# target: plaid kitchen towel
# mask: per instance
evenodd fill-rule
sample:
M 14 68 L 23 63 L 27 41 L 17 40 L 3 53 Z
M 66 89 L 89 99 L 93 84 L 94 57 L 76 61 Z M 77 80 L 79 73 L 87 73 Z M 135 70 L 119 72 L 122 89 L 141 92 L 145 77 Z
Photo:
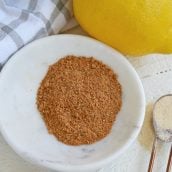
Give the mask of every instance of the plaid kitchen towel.
M 0 0 L 0 69 L 3 65 L 10 57 L 13 54 L 22 47 L 28 43 L 34 40 L 51 34 L 55 34 L 59 32 L 64 26 L 71 17 L 72 13 L 71 0 Z

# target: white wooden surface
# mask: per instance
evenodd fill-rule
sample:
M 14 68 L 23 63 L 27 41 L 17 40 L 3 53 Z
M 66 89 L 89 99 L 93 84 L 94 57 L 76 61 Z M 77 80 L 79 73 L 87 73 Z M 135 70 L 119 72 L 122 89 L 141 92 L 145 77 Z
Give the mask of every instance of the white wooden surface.
M 148 55 L 141 58 L 128 58 L 128 59 L 134 67 L 138 73 L 142 81 L 144 88 L 146 96 L 147 102 L 148 104 L 152 103 L 159 97 L 164 94 L 172 93 L 172 55 L 168 55 L 152 54 L 153 55 Z M 149 134 L 152 132 L 150 126 L 150 115 L 148 120 L 147 114 L 143 130 L 142 131 L 142 135 L 138 137 L 138 139 L 131 145 L 129 149 L 122 154 L 118 159 L 113 162 L 108 166 L 101 169 L 97 171 L 101 172 L 146 172 L 149 161 L 150 155 L 151 144 L 153 139 L 153 135 Z M 50 170 L 41 168 L 30 164 L 21 159 L 18 155 L 16 155 L 13 151 L 5 142 L 0 134 L 0 172 L 53 172 Z M 167 161 L 170 144 L 162 144 L 162 142 L 159 146 L 158 153 L 155 164 L 154 169 L 155 172 L 164 172 L 166 167 L 166 163 Z M 79 27 L 74 28 L 66 33 L 81 34 L 86 35 Z

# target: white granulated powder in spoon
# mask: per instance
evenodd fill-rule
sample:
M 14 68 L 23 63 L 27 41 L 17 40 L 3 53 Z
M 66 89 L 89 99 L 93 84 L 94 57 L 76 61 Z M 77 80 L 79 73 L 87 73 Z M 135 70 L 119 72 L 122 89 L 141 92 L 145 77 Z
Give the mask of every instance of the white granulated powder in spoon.
M 163 141 L 168 142 L 172 141 L 172 95 L 168 95 L 161 97 L 156 103 L 154 107 L 153 116 L 154 127 L 156 131 L 156 133 L 159 139 L 161 139 Z

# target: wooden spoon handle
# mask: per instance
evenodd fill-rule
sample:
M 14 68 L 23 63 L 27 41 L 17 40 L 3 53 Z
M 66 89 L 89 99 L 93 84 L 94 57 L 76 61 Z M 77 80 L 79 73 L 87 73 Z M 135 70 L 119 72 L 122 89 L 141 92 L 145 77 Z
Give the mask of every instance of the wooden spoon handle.
M 172 164 L 172 146 L 171 144 L 171 148 L 170 152 L 167 166 L 166 171 L 166 172 L 170 172 Z
M 153 171 L 153 167 L 156 154 L 157 140 L 156 136 L 153 143 L 153 145 L 151 155 L 149 163 L 148 172 L 152 172 Z

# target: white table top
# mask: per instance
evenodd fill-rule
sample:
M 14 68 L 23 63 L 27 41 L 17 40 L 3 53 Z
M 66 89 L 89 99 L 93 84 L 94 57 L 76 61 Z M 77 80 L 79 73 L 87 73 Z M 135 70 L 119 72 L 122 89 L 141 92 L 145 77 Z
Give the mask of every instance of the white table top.
M 139 136 L 135 142 L 130 146 L 128 150 L 124 152 L 121 156 L 108 166 L 101 169 L 97 172 L 143 172 L 147 171 L 151 150 L 151 148 L 154 137 L 153 131 L 151 123 L 151 115 L 152 105 L 157 98 L 165 94 L 172 93 L 172 55 L 162 55 L 154 54 L 152 55 L 148 55 L 141 58 L 128 58 L 128 59 L 134 67 L 138 73 L 142 81 L 146 96 L 147 104 L 147 110 L 143 127 L 141 132 Z M 30 164 L 21 159 L 5 142 L 0 134 L 0 172 L 52 172 L 51 170 L 41 168 Z M 154 172 L 161 172 L 165 171 L 169 152 L 170 148 L 170 144 L 159 143 L 157 158 L 155 159 Z M 76 27 L 71 30 L 66 32 L 67 33 L 86 35 L 86 34 L 80 27 Z

